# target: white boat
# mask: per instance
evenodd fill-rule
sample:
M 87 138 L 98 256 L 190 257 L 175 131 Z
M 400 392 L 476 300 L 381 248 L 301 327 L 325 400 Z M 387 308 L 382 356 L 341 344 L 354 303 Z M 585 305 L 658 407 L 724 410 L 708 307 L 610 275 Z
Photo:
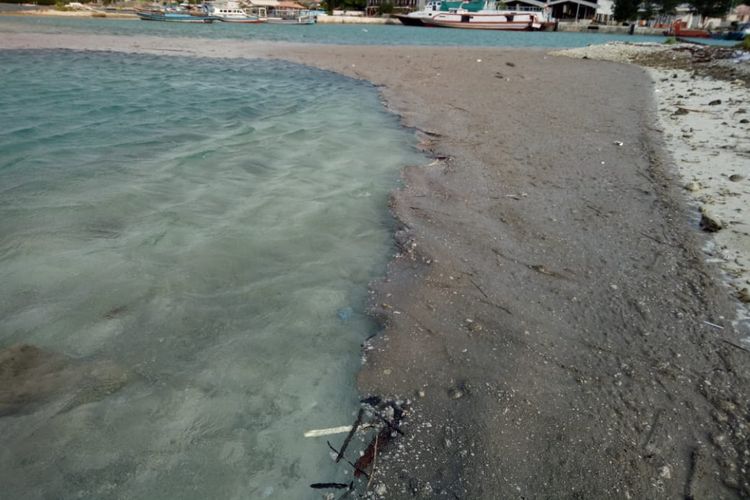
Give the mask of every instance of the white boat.
M 267 20 L 268 24 L 280 24 L 303 25 L 308 25 L 315 24 L 317 20 L 316 16 L 308 10 L 301 10 L 289 9 L 283 10 L 275 9 L 269 16 Z
M 403 16 L 398 16 L 402 23 L 409 25 L 419 25 L 431 27 L 438 27 L 472 29 L 530 31 L 541 30 L 552 24 L 548 9 L 543 3 L 536 0 L 522 0 L 529 6 L 518 6 L 512 9 L 508 8 L 498 9 L 494 0 L 485 1 L 481 0 L 451 2 L 432 0 L 423 10 Z
M 423 19 L 432 17 L 440 12 L 442 1 L 440 0 L 432 0 L 427 3 L 423 9 L 407 14 L 396 15 L 402 24 L 410 26 L 424 26 Z
M 257 13 L 251 13 L 242 8 L 238 2 L 234 0 L 228 0 L 221 2 L 215 2 L 208 5 L 208 12 L 210 17 L 214 20 L 222 22 L 253 24 L 263 23 L 267 21 L 267 17 L 264 8 L 260 8 Z
M 292 0 L 279 0 L 273 2 L 275 5 L 268 5 L 268 23 L 273 24 L 304 25 L 316 24 L 317 20 L 317 15 L 304 6 Z

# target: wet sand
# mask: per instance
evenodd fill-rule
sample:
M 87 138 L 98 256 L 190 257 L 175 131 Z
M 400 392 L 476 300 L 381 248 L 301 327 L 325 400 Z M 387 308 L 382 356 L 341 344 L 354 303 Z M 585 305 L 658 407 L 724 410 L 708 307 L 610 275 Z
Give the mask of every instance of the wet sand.
M 4 48 L 66 48 L 217 57 L 275 57 L 317 66 L 380 84 L 386 104 L 421 135 L 434 162 L 404 170 L 404 188 L 393 194 L 391 208 L 400 225 L 396 237 L 400 251 L 382 282 L 374 286 L 373 306 L 385 329 L 372 343 L 358 381 L 362 392 L 413 400 L 404 436 L 379 453 L 372 489 L 387 498 L 732 498 L 748 496 L 750 356 L 733 324 L 736 303 L 700 250 L 707 240 L 692 222 L 682 186 L 662 141 L 650 77 L 643 68 L 615 63 L 547 56 L 543 51 L 466 48 L 312 46 L 132 37 L 2 34 L 0 44 Z

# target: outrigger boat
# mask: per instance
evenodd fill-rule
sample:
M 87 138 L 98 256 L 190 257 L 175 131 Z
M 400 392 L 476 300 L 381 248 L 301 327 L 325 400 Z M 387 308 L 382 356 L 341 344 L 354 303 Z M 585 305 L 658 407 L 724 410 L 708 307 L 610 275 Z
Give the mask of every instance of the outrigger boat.
M 541 30 L 552 24 L 549 14 L 549 10 L 544 3 L 537 0 L 523 0 L 531 6 L 512 9 L 497 9 L 495 0 L 475 0 L 454 2 L 433 0 L 423 10 L 403 16 L 398 16 L 402 24 L 435 27 L 493 30 L 507 30 L 526 31 Z

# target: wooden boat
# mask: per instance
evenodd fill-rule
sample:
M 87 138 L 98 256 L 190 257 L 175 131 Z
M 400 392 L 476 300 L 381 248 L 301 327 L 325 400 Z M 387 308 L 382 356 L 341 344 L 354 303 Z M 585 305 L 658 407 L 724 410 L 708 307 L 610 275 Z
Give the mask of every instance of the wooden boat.
M 697 29 L 688 29 L 686 23 L 678 20 L 671 25 L 669 30 L 664 31 L 664 36 L 688 38 L 710 38 L 710 34 L 707 30 Z

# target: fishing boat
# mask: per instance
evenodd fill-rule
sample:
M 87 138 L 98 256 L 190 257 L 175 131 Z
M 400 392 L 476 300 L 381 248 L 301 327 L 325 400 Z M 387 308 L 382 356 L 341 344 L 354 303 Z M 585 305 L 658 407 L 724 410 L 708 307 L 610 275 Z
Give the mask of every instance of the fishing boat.
M 524 0 L 529 6 L 518 6 L 512 9 L 498 9 L 494 0 L 453 1 L 433 2 L 418 14 L 405 21 L 400 17 L 403 24 L 420 25 L 430 27 L 493 30 L 537 31 L 545 28 L 551 21 L 549 11 L 544 3 L 534 0 Z
M 183 23 L 209 23 L 213 22 L 213 18 L 208 15 L 207 9 L 203 6 L 193 6 L 181 5 L 177 7 L 173 7 L 145 9 L 135 9 L 135 13 L 141 20 L 152 21 L 180 22 Z
M 687 24 L 683 21 L 679 20 L 673 23 L 667 31 L 664 31 L 664 36 L 688 38 L 710 38 L 711 35 L 709 31 L 701 29 L 693 29 L 687 28 Z
M 750 36 L 750 23 L 745 23 L 736 26 L 726 31 L 718 32 L 711 33 L 711 38 L 724 40 L 728 40 L 741 41 Z
M 233 23 L 255 24 L 267 22 L 267 17 L 265 8 L 261 7 L 255 12 L 249 12 L 242 8 L 236 0 L 229 0 L 228 1 L 211 3 L 207 5 L 207 11 L 209 16 L 214 20 L 222 22 Z

